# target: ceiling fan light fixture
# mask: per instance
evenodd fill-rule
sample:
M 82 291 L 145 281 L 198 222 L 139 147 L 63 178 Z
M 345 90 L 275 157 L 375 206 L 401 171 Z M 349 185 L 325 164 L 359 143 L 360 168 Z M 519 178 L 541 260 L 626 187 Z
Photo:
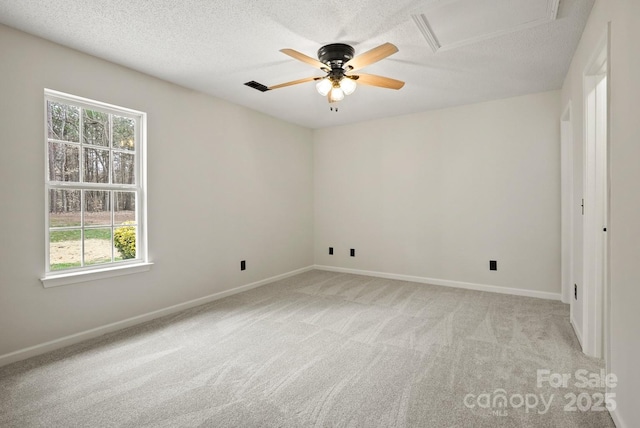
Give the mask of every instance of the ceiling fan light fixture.
M 343 100 L 345 96 L 345 92 L 341 89 L 339 84 L 333 86 L 329 94 L 329 97 L 331 102 L 337 102 Z
M 344 93 L 346 95 L 350 95 L 355 91 L 357 86 L 356 82 L 352 79 L 347 77 L 344 77 L 340 82 L 340 87 Z
M 375 63 L 397 52 L 397 47 L 390 43 L 385 43 L 375 48 L 356 56 L 354 48 L 343 43 L 335 43 L 322 46 L 318 51 L 318 60 L 292 49 L 281 49 L 281 52 L 297 60 L 308 64 L 325 73 L 323 77 L 308 77 L 271 86 L 266 86 L 253 81 L 244 84 L 263 92 L 313 81 L 316 81 L 316 89 L 321 96 L 326 97 L 330 104 L 336 103 L 343 100 L 345 96 L 353 93 L 358 86 L 356 80 L 365 85 L 394 89 L 401 89 L 405 82 L 381 76 L 364 74 L 346 75 Z M 337 107 L 332 106 L 332 111 L 337 111 Z
M 326 97 L 331 90 L 333 86 L 331 81 L 327 78 L 323 78 L 316 84 L 316 88 L 319 94 Z

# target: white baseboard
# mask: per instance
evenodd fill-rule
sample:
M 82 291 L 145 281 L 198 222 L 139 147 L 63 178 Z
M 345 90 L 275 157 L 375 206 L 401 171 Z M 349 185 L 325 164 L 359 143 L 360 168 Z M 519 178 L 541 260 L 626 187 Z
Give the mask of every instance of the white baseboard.
M 630 426 L 625 423 L 619 415 L 618 410 L 619 409 L 617 409 L 613 411 L 609 411 L 609 413 L 616 427 L 617 428 L 629 428 Z
M 572 327 L 580 345 L 581 350 L 584 352 L 584 349 L 582 337 L 580 330 L 578 329 L 575 321 L 571 315 L 570 319 L 570 323 Z
M 167 315 L 200 305 L 226 297 L 295 275 L 312 270 L 314 266 L 310 266 L 299 269 L 231 289 L 181 303 L 95 328 L 70 335 L 57 339 L 2 355 L 0 355 L 0 367 L 5 365 L 41 354 L 115 331 L 158 318 Z
M 561 294 L 524 289 L 520 289 L 491 285 L 464 282 L 406 275 L 372 271 L 321 265 L 314 265 L 314 269 L 344 273 L 348 273 L 362 275 L 391 279 L 415 282 L 450 287 L 481 291 L 530 297 L 552 300 L 561 300 Z

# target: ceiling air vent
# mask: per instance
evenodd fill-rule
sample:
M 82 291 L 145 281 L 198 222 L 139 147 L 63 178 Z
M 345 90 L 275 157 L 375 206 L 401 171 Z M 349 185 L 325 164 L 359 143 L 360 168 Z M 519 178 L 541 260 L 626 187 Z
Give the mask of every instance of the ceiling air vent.
M 255 81 L 250 81 L 243 84 L 245 85 L 258 90 L 262 92 L 265 92 L 269 90 L 269 88 L 262 84 Z

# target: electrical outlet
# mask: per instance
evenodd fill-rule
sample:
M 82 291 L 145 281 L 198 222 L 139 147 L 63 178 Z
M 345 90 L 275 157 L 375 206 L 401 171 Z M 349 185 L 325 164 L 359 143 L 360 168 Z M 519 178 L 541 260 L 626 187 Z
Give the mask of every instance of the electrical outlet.
M 329 247 L 329 255 L 333 255 L 334 254 L 334 250 L 333 247 Z
M 490 264 L 489 269 L 492 271 L 497 271 L 497 261 L 495 260 L 490 260 Z
M 246 261 L 244 260 L 243 259 L 240 263 L 240 267 L 241 271 L 247 270 L 246 269 Z
M 355 249 L 350 249 L 350 255 L 351 257 L 355 257 Z

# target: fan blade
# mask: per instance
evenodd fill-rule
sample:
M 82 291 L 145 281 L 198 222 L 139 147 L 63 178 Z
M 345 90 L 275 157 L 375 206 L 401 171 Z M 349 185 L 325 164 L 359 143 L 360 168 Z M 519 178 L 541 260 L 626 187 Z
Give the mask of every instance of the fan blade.
M 303 83 L 323 79 L 323 77 L 307 77 L 309 78 L 305 78 L 280 84 L 268 87 L 268 90 L 271 90 Z
M 347 72 L 357 70 L 379 61 L 399 51 L 398 48 L 394 45 L 390 43 L 386 43 L 381 45 L 355 57 L 348 61 L 343 67 Z
M 399 90 L 404 86 L 405 82 L 390 78 L 376 75 L 364 74 L 360 74 L 352 76 L 348 76 L 346 77 L 356 78 L 356 82 L 361 84 L 380 87 L 385 88 Z
M 330 71 L 330 67 L 317 60 L 299 52 L 295 50 L 291 49 L 282 49 L 279 51 L 293 58 L 311 65 L 314 67 L 324 71 Z

